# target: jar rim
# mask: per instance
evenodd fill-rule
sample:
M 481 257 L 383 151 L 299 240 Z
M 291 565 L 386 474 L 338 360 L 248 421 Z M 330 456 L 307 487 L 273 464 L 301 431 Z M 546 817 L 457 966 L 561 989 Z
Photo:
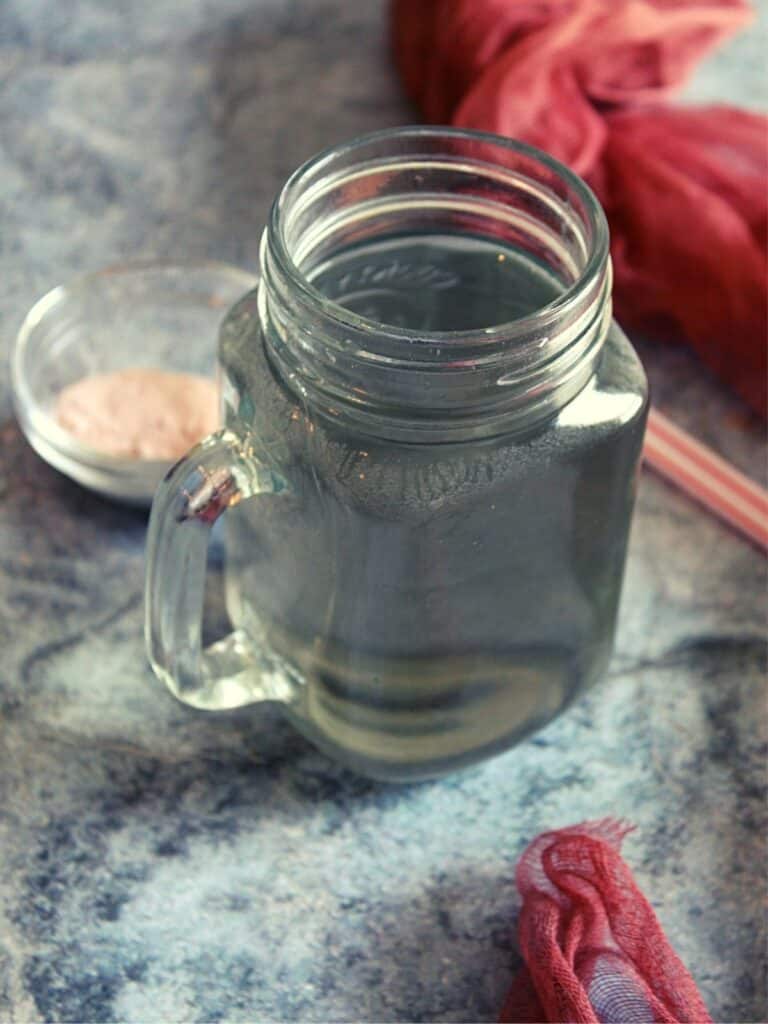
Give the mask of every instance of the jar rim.
M 386 323 L 357 313 L 326 295 L 309 281 L 291 254 L 285 235 L 285 215 L 290 196 L 333 161 L 340 160 L 369 145 L 404 140 L 460 140 L 495 146 L 535 161 L 558 177 L 576 194 L 583 205 L 591 235 L 591 243 L 585 264 L 572 283 L 548 303 L 523 316 L 478 328 L 454 330 L 429 330 L 430 340 L 443 345 L 471 344 L 481 333 L 487 342 L 512 340 L 568 315 L 588 284 L 597 278 L 609 256 L 609 229 L 603 209 L 590 187 L 563 163 L 541 150 L 524 142 L 485 131 L 434 125 L 407 125 L 359 135 L 348 141 L 328 147 L 304 162 L 287 179 L 272 206 L 269 217 L 271 252 L 279 268 L 304 300 L 339 325 L 364 335 L 385 335 L 391 339 L 409 342 L 424 338 L 424 330 Z M 474 161 L 491 167 L 488 161 Z

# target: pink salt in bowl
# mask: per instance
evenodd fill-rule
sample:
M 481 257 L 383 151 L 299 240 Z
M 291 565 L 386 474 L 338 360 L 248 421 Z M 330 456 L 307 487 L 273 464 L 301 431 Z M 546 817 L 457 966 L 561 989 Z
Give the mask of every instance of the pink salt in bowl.
M 159 481 L 184 450 L 217 425 L 219 410 L 215 390 L 217 333 L 227 310 L 257 283 L 253 274 L 221 262 L 193 263 L 138 263 L 107 268 L 51 290 L 32 307 L 20 328 L 12 356 L 11 373 L 14 404 L 19 424 L 32 447 L 52 466 L 92 491 L 130 504 L 149 505 Z

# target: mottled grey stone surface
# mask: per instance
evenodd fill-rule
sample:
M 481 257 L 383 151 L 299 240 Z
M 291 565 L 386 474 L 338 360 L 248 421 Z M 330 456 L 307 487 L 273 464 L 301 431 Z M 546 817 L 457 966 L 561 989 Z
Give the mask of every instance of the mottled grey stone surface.
M 493 1020 L 516 965 L 514 864 L 525 843 L 540 830 L 603 815 L 623 816 L 637 824 L 625 854 L 718 1021 L 765 1021 L 766 703 L 764 655 L 766 562 L 757 552 L 656 478 L 643 475 L 633 535 L 617 653 L 608 680 L 537 737 L 489 764 L 443 782 L 402 789 L 362 781 L 329 763 L 272 714 L 253 710 L 211 718 L 183 709 L 160 689 L 145 666 L 141 636 L 144 517 L 93 498 L 48 468 L 25 446 L 11 417 L 7 374 L 0 370 L 0 1019 L 12 1021 Z M 82 270 L 136 256 L 215 256 L 253 267 L 267 203 L 286 173 L 314 150 L 363 130 L 411 119 L 385 54 L 381 5 L 373 0 L 128 0 L 0 0 L 0 357 L 5 357 L 25 308 L 44 290 Z M 761 431 L 686 353 L 643 348 L 659 405 L 755 476 L 764 469 Z M 765 105 L 764 40 L 753 30 L 716 57 L 694 85 L 693 94 Z

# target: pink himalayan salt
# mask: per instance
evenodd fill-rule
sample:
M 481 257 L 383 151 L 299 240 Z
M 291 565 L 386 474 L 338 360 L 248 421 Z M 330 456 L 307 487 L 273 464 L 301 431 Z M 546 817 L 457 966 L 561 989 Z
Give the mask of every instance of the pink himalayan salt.
M 88 376 L 61 390 L 56 407 L 56 417 L 60 426 L 83 443 L 107 455 L 144 460 L 175 460 L 219 425 L 218 396 L 215 383 L 201 376 L 146 368 L 131 368 L 110 373 Z

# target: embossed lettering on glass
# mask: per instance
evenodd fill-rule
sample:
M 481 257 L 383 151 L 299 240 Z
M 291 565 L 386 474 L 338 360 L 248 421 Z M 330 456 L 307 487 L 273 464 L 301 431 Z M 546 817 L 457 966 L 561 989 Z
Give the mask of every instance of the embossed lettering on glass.
M 217 709 L 278 700 L 295 724 L 320 747 L 366 774 L 389 779 L 427 778 L 501 751 L 553 717 L 602 673 L 611 652 L 647 404 L 646 378 L 629 342 L 611 318 L 611 273 L 605 217 L 587 187 L 559 163 L 526 146 L 475 132 L 417 128 L 378 133 L 325 152 L 298 170 L 282 188 L 262 237 L 260 285 L 229 313 L 219 338 L 225 428 L 192 451 L 167 477 L 156 495 L 150 526 L 147 584 L 147 643 L 154 670 L 180 699 L 198 708 Z M 226 592 L 233 633 L 210 648 L 201 649 L 201 616 L 207 533 L 226 510 Z

